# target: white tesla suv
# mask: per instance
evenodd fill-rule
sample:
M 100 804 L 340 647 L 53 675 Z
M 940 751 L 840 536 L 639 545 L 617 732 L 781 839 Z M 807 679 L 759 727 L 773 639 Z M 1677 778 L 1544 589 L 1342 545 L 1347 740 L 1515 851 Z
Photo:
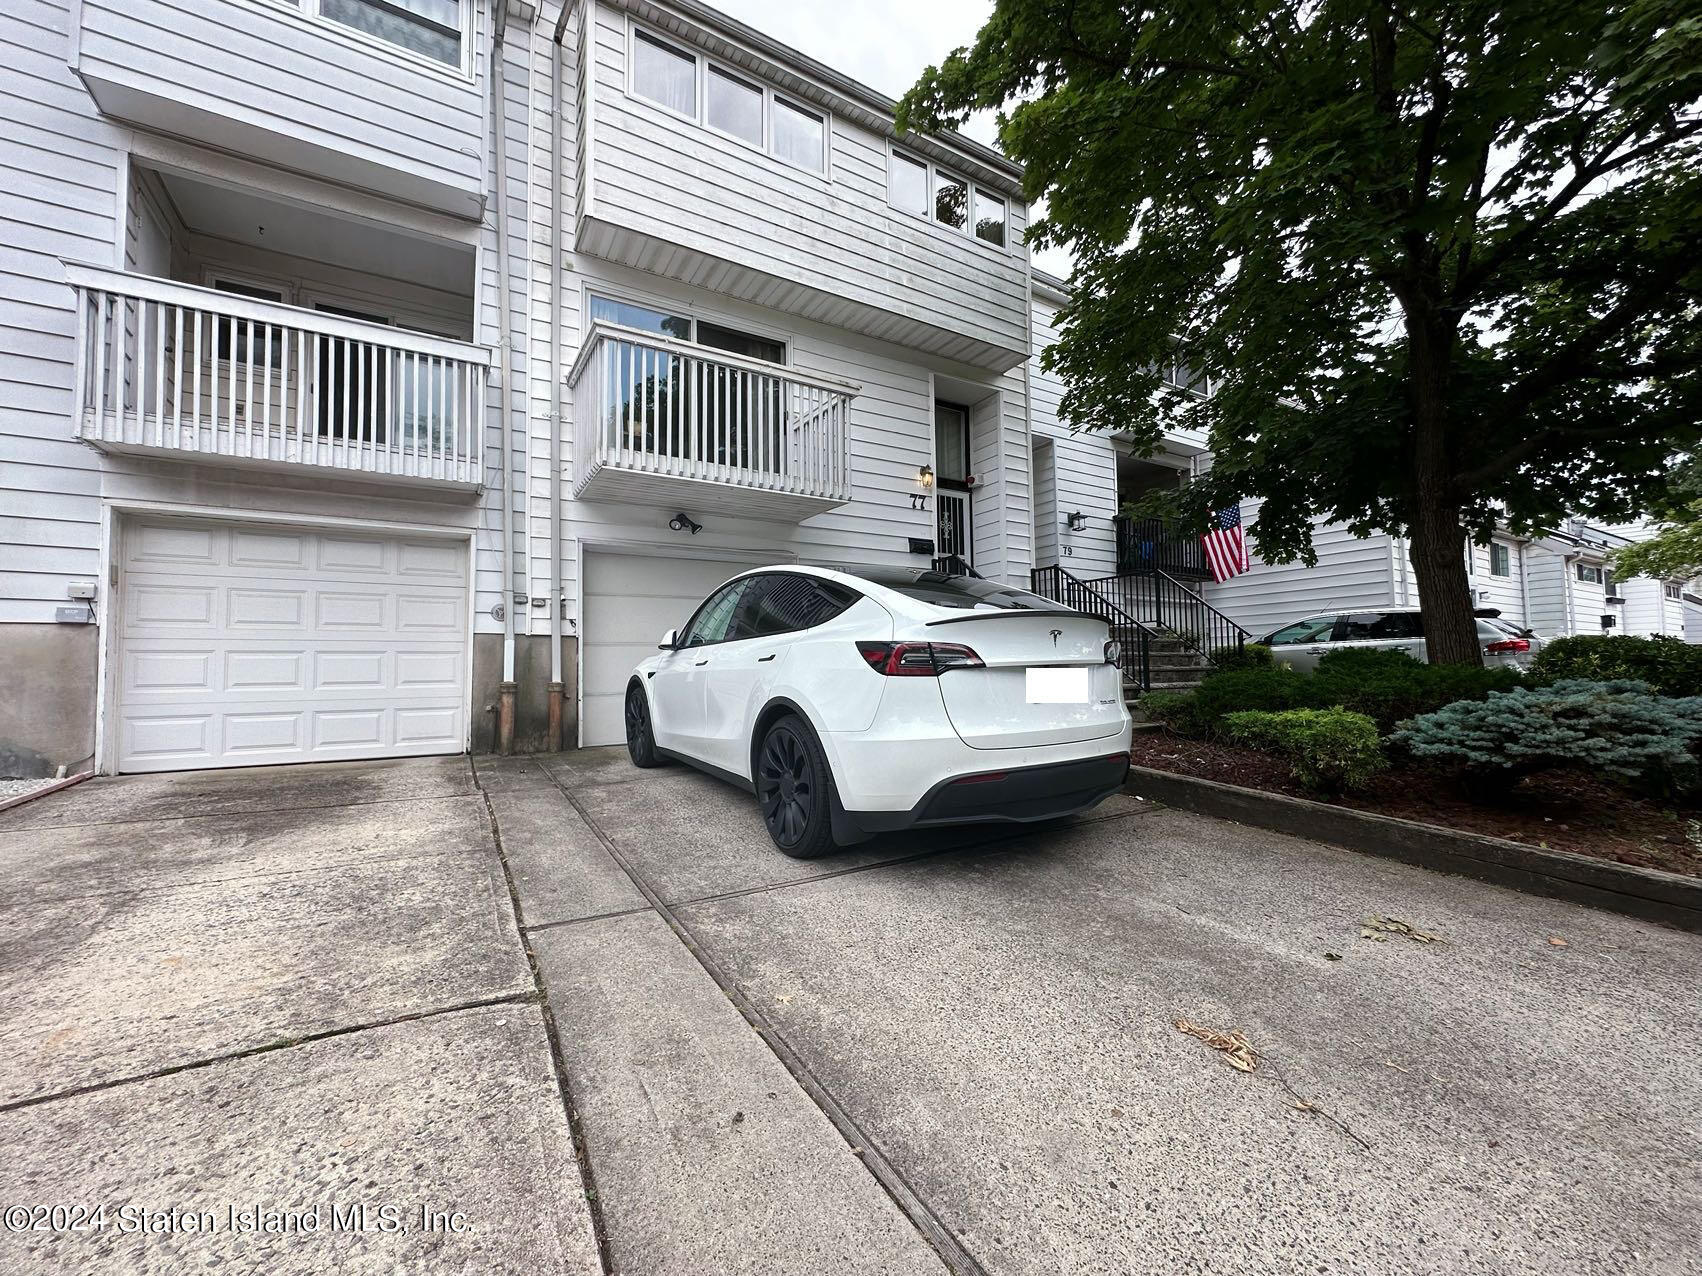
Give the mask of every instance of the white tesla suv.
M 986 580 L 904 568 L 836 570 L 776 565 L 737 576 L 709 595 L 682 629 L 664 634 L 658 654 L 637 665 L 626 691 L 625 722 L 629 756 L 641 768 L 675 758 L 755 792 L 772 840 L 788 855 L 808 859 L 879 833 L 916 826 L 1057 818 L 1090 808 L 1120 788 L 1128 770 L 1131 728 L 1114 647 L 1104 622 L 1030 593 Z

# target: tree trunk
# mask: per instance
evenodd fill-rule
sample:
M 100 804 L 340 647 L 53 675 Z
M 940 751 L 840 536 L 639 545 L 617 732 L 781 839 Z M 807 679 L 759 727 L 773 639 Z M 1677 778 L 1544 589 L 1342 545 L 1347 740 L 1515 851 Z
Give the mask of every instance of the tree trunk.
M 1430 663 L 1483 665 L 1483 653 L 1477 637 L 1474 607 L 1465 560 L 1466 536 L 1459 519 L 1460 502 L 1453 478 L 1453 461 L 1448 436 L 1447 381 L 1453 342 L 1453 331 L 1409 314 L 1408 329 L 1414 415 L 1414 494 L 1411 553 L 1425 629 L 1427 654 Z
M 1454 508 L 1426 508 L 1421 503 L 1412 530 L 1411 555 L 1423 613 L 1428 659 L 1433 664 L 1482 664 L 1483 658 L 1477 631 L 1465 560 L 1466 536 Z

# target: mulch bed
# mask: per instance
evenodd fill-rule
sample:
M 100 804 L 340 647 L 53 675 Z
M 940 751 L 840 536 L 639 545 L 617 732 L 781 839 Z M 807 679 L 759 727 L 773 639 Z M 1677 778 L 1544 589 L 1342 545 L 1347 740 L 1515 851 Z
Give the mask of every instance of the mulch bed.
M 1133 761 L 1136 765 L 1408 819 L 1637 866 L 1702 877 L 1702 850 L 1691 837 L 1702 838 L 1702 807 L 1653 801 L 1577 773 L 1551 773 L 1530 777 L 1508 791 L 1498 805 L 1477 805 L 1466 799 L 1451 776 L 1437 770 L 1411 766 L 1389 770 L 1364 790 L 1332 801 L 1306 790 L 1292 778 L 1287 763 L 1257 751 L 1155 731 L 1134 733 Z

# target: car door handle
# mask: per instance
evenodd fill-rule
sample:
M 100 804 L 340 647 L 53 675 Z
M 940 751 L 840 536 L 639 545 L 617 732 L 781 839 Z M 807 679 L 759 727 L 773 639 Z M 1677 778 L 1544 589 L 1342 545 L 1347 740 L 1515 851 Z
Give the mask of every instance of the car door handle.
M 759 663 L 774 661 L 777 653 L 771 653 L 769 654 L 758 658 Z
M 695 662 L 697 667 L 701 667 L 706 665 L 710 662 L 706 659 L 702 660 Z

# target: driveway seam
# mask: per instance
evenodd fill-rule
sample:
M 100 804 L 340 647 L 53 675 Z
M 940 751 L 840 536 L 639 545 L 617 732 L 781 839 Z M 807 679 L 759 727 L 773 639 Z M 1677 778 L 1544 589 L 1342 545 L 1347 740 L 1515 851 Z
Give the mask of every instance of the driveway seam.
M 591 828 L 609 855 L 782 1064 L 840 1133 L 859 1160 L 955 1276 L 988 1276 L 987 1272 L 812 1071 L 784 1037 L 726 973 L 686 925 L 638 873 L 577 797 L 552 777 L 551 781 Z
M 610 920 L 652 911 L 648 905 L 638 907 L 623 909 L 525 926 L 523 928 L 527 935 L 577 925 Z
M 259 808 L 244 808 L 184 816 L 159 816 L 128 819 L 99 820 L 7 826 L 0 822 L 0 836 L 11 834 L 49 832 L 61 829 L 85 828 L 154 823 L 174 823 L 194 820 L 225 819 L 245 816 L 393 804 L 402 802 L 414 804 L 458 798 L 480 798 L 484 792 L 476 787 L 465 792 L 390 798 L 378 798 L 359 801 L 334 801 L 307 803 L 302 805 Z
M 0 1104 L 0 1115 L 32 1107 L 162 1078 L 334 1038 L 433 1018 L 443 1015 L 510 1004 L 516 1005 L 535 1004 L 537 995 L 532 992 L 509 994 L 347 1025 L 280 1039 L 264 1044 L 141 1073 Z
M 569 1079 L 559 1033 L 540 965 L 529 941 L 521 898 L 503 847 L 499 821 L 489 791 L 480 788 L 480 794 L 490 826 L 493 842 L 509 893 L 516 929 L 533 978 L 536 998 L 540 1008 L 572 1146 L 581 1176 L 582 1193 L 590 1218 L 600 1266 L 606 1276 L 612 1276 L 615 1270 L 594 1169 L 583 1133 L 580 1116 Z

